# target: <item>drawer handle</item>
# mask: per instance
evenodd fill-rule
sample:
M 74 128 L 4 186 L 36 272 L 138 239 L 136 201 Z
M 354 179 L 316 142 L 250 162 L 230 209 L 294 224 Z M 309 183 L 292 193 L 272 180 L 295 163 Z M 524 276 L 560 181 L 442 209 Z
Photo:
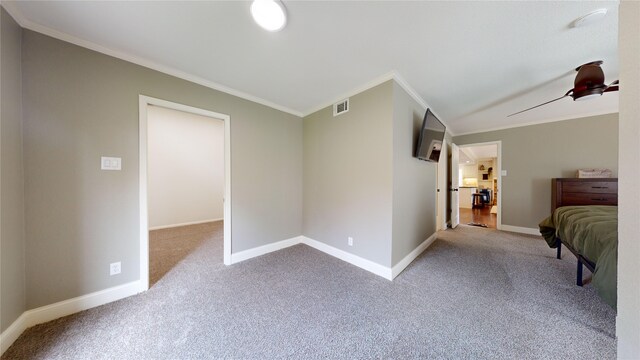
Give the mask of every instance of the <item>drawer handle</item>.
M 607 199 L 605 198 L 593 198 L 590 200 L 597 201 L 607 201 Z
M 606 186 L 592 186 L 593 189 L 608 189 L 608 187 Z

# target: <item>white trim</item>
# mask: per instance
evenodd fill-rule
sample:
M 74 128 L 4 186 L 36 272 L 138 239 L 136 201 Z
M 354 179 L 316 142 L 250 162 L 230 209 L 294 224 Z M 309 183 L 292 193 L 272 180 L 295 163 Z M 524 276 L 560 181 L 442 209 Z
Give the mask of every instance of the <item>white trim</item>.
M 380 76 L 337 97 L 333 101 L 327 102 L 322 105 L 313 107 L 304 112 L 302 117 L 305 117 L 328 107 L 345 99 L 352 97 L 377 86 L 390 80 L 393 80 L 404 89 L 404 91 L 426 110 L 427 108 L 431 109 L 432 113 L 443 123 L 452 136 L 458 135 L 452 132 L 446 121 L 441 118 L 434 109 L 430 108 L 426 102 L 424 100 L 417 92 L 395 69 L 390 72 Z
M 390 72 L 388 73 L 376 78 L 345 93 L 340 96 L 335 97 L 333 100 L 311 108 L 304 112 L 303 113 L 302 117 L 305 117 L 328 107 L 332 107 L 334 104 L 375 87 L 394 78 L 394 72 Z
M 141 292 L 140 280 L 132 282 L 95 292 L 85 295 L 44 306 L 24 312 L 16 321 L 0 335 L 0 354 L 7 350 L 11 345 L 27 328 L 65 316 L 102 305 L 134 295 Z
M 232 221 L 231 203 L 232 205 L 231 190 L 231 120 L 229 115 L 214 112 L 182 104 L 143 95 L 139 95 L 139 182 L 140 228 L 140 280 L 141 292 L 149 289 L 149 254 L 148 233 L 149 229 L 148 220 L 147 165 L 147 128 L 148 124 L 147 113 L 147 106 L 153 105 L 208 117 L 224 121 L 225 137 L 224 143 L 225 171 L 224 210 L 224 265 L 231 265 L 232 239 L 231 227 Z
M 392 279 L 394 279 L 410 264 L 423 252 L 437 239 L 437 231 L 430 236 L 430 237 L 425 240 L 417 247 L 406 256 L 391 269 Z
M 502 231 L 506 231 L 519 233 L 533 235 L 542 236 L 539 230 L 540 229 L 515 226 L 507 225 L 502 225 Z
M 438 233 L 434 233 L 392 268 L 386 267 L 358 256 L 304 236 L 300 236 L 261 246 L 232 254 L 232 263 L 235 264 L 245 260 L 283 249 L 298 244 L 304 244 L 365 270 L 389 280 L 393 280 L 397 276 L 416 258 L 435 241 Z
M 502 140 L 496 140 L 498 141 L 493 141 L 460 145 L 458 144 L 459 148 L 479 146 L 493 145 L 497 145 L 497 169 L 494 173 L 498 175 L 497 178 L 498 191 L 497 194 L 497 205 L 496 230 L 503 230 L 502 219 L 502 194 L 503 190 L 502 185 L 502 177 L 501 173 L 502 169 Z
M 150 60 L 98 44 L 36 23 L 24 17 L 20 10 L 10 2 L 1 3 L 21 27 L 73 44 L 85 48 L 110 56 L 135 64 L 194 83 L 225 93 L 263 105 L 284 112 L 300 117 L 303 115 L 300 112 L 253 95 L 214 82 L 188 73 L 169 66 L 163 65 Z
M 174 224 L 158 226 L 149 228 L 149 231 L 165 229 L 178 227 L 185 226 L 202 224 L 212 222 L 222 221 L 225 219 L 223 218 L 219 218 L 215 219 L 210 219 L 198 221 L 189 222 Z
M 10 1 L 1 4 L 21 27 L 82 47 L 135 64 L 191 82 L 272 108 L 281 111 L 297 116 L 302 118 L 331 105 L 339 100 L 328 102 L 321 106 L 312 107 L 305 112 L 301 112 L 272 102 L 250 94 L 219 84 L 174 68 L 164 65 L 92 42 L 36 23 L 26 18 L 14 3 Z M 617 111 L 606 110 L 576 115 L 570 115 L 538 121 L 492 128 L 462 133 L 455 133 L 437 113 L 431 109 L 434 114 L 445 125 L 452 136 L 460 136 L 514 128 L 547 123 L 581 118 L 616 113 Z M 389 80 L 394 79 L 400 85 L 420 104 L 425 108 L 429 107 L 426 103 L 408 83 L 394 70 L 388 73 L 370 81 L 335 99 L 343 99 L 360 93 Z
M 231 254 L 231 263 L 234 264 L 256 257 L 272 252 L 276 251 L 301 243 L 302 237 L 296 237 L 272 243 Z
M 417 102 L 422 106 L 425 111 L 429 106 L 425 101 L 417 92 L 414 88 L 410 86 L 408 82 L 396 71 L 393 71 L 393 78 L 404 90 L 409 95 Z M 431 112 L 439 118 L 439 116 L 431 108 Z
M 453 133 L 451 128 L 448 124 L 433 108 L 429 106 L 426 102 L 417 92 L 414 88 L 410 86 L 408 82 L 396 71 L 393 71 L 393 78 L 404 90 L 409 95 L 424 108 L 425 112 L 427 108 L 431 110 L 432 114 L 446 127 L 446 131 L 450 133 L 452 137 L 458 135 Z
M 0 334 L 0 355 L 2 355 L 18 338 L 28 327 L 27 322 L 26 312 L 18 317 L 7 329 Z
M 302 236 L 302 243 L 314 248 L 339 259 L 361 268 L 389 280 L 393 280 L 392 273 L 392 269 L 363 258 L 358 256 L 336 248 L 321 242 Z
M 149 287 L 149 239 L 148 218 L 147 161 L 147 103 L 141 95 L 139 99 L 139 189 L 140 235 L 140 261 L 140 281 L 141 291 L 146 291 Z
M 580 114 L 569 115 L 537 121 L 530 122 L 526 123 L 491 128 L 487 129 L 455 134 L 455 136 L 459 136 L 477 134 L 496 131 L 537 125 L 556 122 L 579 119 L 588 117 L 619 113 L 616 111 L 607 110 L 605 111 L 598 111 Z

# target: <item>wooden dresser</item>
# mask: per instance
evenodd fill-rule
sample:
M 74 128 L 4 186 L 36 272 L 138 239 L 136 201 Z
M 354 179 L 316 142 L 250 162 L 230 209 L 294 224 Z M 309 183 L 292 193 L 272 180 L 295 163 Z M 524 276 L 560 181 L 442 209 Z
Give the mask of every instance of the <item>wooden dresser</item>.
M 576 205 L 617 205 L 617 197 L 618 189 L 617 178 L 554 178 L 552 181 L 552 203 L 551 210 L 552 212 L 558 207 Z

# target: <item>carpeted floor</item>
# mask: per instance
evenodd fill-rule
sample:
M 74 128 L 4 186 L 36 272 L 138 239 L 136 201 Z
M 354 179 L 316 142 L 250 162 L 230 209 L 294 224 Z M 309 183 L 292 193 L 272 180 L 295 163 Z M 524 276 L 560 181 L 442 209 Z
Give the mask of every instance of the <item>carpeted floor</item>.
M 218 221 L 192 225 L 149 231 L 149 274 L 150 286 L 152 286 L 181 261 L 192 252 L 198 248 L 205 240 L 222 243 L 223 239 L 223 221 Z
M 539 238 L 474 227 L 461 226 L 440 233 L 437 240 L 392 283 L 304 245 L 298 245 L 227 267 L 222 264 L 222 241 L 208 239 L 163 277 L 148 292 L 28 329 L 4 355 L 1 359 L 98 359 L 325 358 L 576 359 L 580 358 L 615 359 L 615 312 L 600 300 L 590 286 L 581 288 L 574 285 L 575 258 L 568 253 L 563 261 L 554 259 L 555 252 Z

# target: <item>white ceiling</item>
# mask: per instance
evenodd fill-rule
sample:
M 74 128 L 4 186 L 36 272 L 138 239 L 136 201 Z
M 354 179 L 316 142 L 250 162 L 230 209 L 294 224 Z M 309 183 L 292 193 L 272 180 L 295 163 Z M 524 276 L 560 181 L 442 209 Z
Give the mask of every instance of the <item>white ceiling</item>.
M 470 162 L 474 162 L 478 160 L 494 158 L 497 158 L 497 145 L 492 145 L 465 146 L 459 146 L 460 152 L 460 163 L 463 163 L 463 153 L 464 155 L 464 161 L 470 160 Z
M 216 2 L 130 2 L 28 1 L 3 3 L 13 16 L 25 27 L 177 75 L 300 115 L 305 115 L 338 100 L 392 72 L 399 75 L 449 127 L 456 134 L 599 114 L 618 112 L 618 93 L 608 93 L 592 101 L 574 102 L 569 98 L 510 118 L 506 115 L 560 96 L 572 87 L 576 66 L 594 60 L 602 60 L 607 83 L 618 77 L 617 35 L 618 2 L 557 1 L 511 2 L 358 1 L 340 2 L 284 1 L 289 16 L 286 28 L 278 33 L 264 32 L 252 21 L 249 11 L 250 3 L 244 1 Z M 610 12 L 601 22 L 582 28 L 568 27 L 573 20 L 597 8 L 607 8 Z

